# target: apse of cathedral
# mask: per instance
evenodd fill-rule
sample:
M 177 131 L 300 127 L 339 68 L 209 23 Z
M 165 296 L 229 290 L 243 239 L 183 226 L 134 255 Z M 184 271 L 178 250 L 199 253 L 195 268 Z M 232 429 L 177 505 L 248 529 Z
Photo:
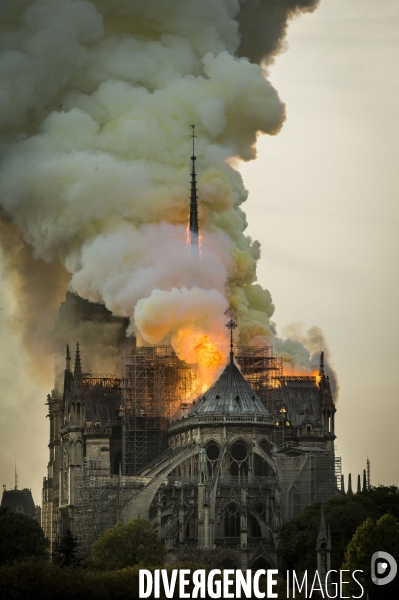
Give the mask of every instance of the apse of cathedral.
M 53 391 L 48 397 L 50 433 L 48 474 L 43 483 L 42 526 L 53 545 L 69 529 L 78 537 L 81 556 L 86 555 L 99 535 L 118 521 L 126 522 L 137 516 L 149 519 L 172 554 L 176 556 L 187 547 L 211 548 L 220 547 L 238 550 L 241 567 L 276 566 L 279 528 L 284 520 L 297 516 L 311 502 L 324 501 L 337 493 L 337 463 L 334 452 L 334 426 L 335 408 L 321 353 L 319 372 L 317 376 L 284 376 L 281 359 L 274 357 L 271 348 L 233 346 L 232 337 L 227 365 L 208 390 L 187 401 L 181 400 L 196 384 L 196 367 L 179 360 L 171 346 L 135 347 L 123 351 L 121 377 L 101 376 L 84 370 L 84 355 L 77 343 L 73 369 L 69 346 L 67 350 L 62 392 Z M 104 316 L 119 327 L 125 326 L 103 308 L 91 314 L 92 323 L 104 322 Z M 87 302 L 68 293 L 66 303 L 83 305 Z M 87 323 L 87 313 L 81 310 L 76 322 Z

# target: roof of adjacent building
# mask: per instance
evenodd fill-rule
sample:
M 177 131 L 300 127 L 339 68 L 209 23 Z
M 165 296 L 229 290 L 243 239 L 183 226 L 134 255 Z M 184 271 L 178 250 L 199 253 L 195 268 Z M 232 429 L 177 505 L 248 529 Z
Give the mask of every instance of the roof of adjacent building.
M 27 488 L 20 490 L 16 489 L 10 490 L 4 490 L 1 503 L 1 507 L 9 507 L 11 511 L 22 514 L 26 516 L 33 517 L 35 511 L 35 507 L 31 491 Z
M 270 416 L 269 412 L 232 360 L 225 368 L 220 376 L 204 395 L 194 402 L 190 410 L 189 415 L 233 415 L 257 414 L 264 416 Z

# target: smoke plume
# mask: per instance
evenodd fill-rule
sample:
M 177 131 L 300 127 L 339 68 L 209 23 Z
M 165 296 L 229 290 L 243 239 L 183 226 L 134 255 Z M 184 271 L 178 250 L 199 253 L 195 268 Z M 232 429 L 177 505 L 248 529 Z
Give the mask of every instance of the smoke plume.
M 288 18 L 316 8 L 319 0 L 85 0 L 7 0 L 1 5 L 0 90 L 1 139 L 0 201 L 3 213 L 16 235 L 2 240 L 12 280 L 17 281 L 16 294 L 27 317 L 21 325 L 27 341 L 33 332 L 47 336 L 53 310 L 67 284 L 83 298 L 103 304 L 116 315 L 128 317 L 140 343 L 172 342 L 184 358 L 186 345 L 181 333 L 193 328 L 202 335 L 213 334 L 217 346 L 227 341 L 225 312 L 230 306 L 238 323 L 238 341 L 244 344 L 273 344 L 286 363 L 309 369 L 312 361 L 305 342 L 278 339 L 270 319 L 275 309 L 269 292 L 256 283 L 256 263 L 260 255 L 259 243 L 245 235 L 246 219 L 241 207 L 247 196 L 240 174 L 232 166 L 234 159 L 251 160 L 256 156 L 255 144 L 258 134 L 278 134 L 285 119 L 285 107 L 267 77 L 267 67 L 283 47 Z M 191 155 L 190 125 L 195 123 L 201 248 L 201 275 L 195 287 L 191 286 L 186 224 L 188 217 L 189 159 Z M 16 245 L 23 261 L 15 260 Z

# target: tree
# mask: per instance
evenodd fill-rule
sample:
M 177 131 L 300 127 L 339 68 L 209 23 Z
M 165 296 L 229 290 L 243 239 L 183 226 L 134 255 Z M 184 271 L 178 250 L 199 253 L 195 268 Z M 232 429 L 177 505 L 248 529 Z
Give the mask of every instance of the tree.
M 345 555 L 345 559 L 342 569 L 347 569 L 352 572 L 358 569 L 363 571 L 362 585 L 371 600 L 386 599 L 386 600 L 399 598 L 399 578 L 397 577 L 390 583 L 382 586 L 378 586 L 373 583 L 371 579 L 371 558 L 376 551 L 384 551 L 390 554 L 399 562 L 399 523 L 392 515 L 385 514 L 376 522 L 369 518 L 358 528 L 348 545 Z M 350 593 L 350 587 L 354 590 L 357 596 L 359 591 L 358 586 L 352 586 L 347 586 Z
M 54 554 L 54 561 L 62 565 L 69 566 L 76 564 L 77 560 L 76 556 L 77 548 L 78 544 L 77 537 L 72 535 L 71 531 L 68 529 L 65 535 L 61 539 L 57 545 Z
M 208 570 L 217 569 L 240 569 L 240 559 L 238 551 L 220 547 L 212 549 L 197 548 L 191 547 L 185 547 L 179 554 L 179 560 L 182 562 L 190 562 L 198 565 L 197 568 L 204 568 Z
M 113 527 L 108 529 L 93 545 L 89 564 L 95 568 L 120 569 L 133 565 L 148 566 L 156 566 L 162 564 L 166 553 L 166 548 L 162 543 L 158 535 L 153 529 L 149 521 L 141 518 L 136 518 L 126 524 L 118 523 Z
M 7 508 L 0 508 L 0 564 L 30 556 L 41 557 L 48 557 L 48 552 L 49 542 L 46 538 L 42 529 L 37 521 L 30 517 L 12 512 Z
M 344 560 L 345 552 L 348 545 L 357 528 L 369 517 L 375 520 L 388 513 L 399 520 L 399 489 L 395 486 L 379 486 L 357 494 L 340 495 L 332 498 L 323 504 L 326 521 L 330 525 L 332 541 L 331 568 L 339 570 Z M 316 560 L 315 547 L 320 523 L 321 503 L 314 503 L 306 508 L 301 515 L 284 523 L 280 531 L 280 544 L 278 548 L 278 553 L 283 559 L 285 569 L 311 570 L 316 568 Z

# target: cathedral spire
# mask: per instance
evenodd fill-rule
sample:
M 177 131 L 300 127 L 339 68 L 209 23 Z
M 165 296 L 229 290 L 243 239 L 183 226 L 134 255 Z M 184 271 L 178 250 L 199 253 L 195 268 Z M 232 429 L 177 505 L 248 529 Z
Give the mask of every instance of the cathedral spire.
M 66 371 L 70 372 L 71 370 L 71 359 L 69 346 L 67 343 L 66 348 Z
M 234 362 L 233 342 L 233 330 L 237 328 L 237 324 L 232 320 L 234 319 L 230 319 L 230 320 L 226 325 L 226 326 L 230 331 L 230 364 L 233 364 Z
M 82 371 L 81 364 L 80 351 L 79 342 L 77 342 L 76 349 L 75 360 L 74 375 L 74 379 L 76 383 L 80 383 L 82 379 Z
M 196 161 L 195 150 L 195 125 L 191 125 L 192 129 L 192 142 L 193 148 L 191 160 L 192 161 L 191 180 L 190 210 L 190 218 L 189 227 L 190 243 L 192 254 L 194 249 L 194 251 L 198 252 L 198 237 L 199 233 L 198 216 L 198 206 L 197 201 L 198 197 L 197 195 L 195 161 Z
M 324 375 L 324 351 L 322 351 L 320 357 L 319 375 L 319 376 L 323 377 Z

